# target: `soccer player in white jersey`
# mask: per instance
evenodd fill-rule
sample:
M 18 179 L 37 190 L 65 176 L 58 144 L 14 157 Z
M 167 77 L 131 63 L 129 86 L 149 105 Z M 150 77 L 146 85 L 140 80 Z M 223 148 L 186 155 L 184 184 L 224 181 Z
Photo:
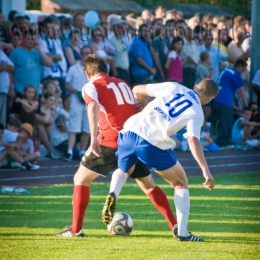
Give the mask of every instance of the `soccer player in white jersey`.
M 176 209 L 178 228 L 178 241 L 188 241 L 201 242 L 204 240 L 187 232 L 188 218 L 190 206 L 190 201 L 187 178 L 184 170 L 173 154 L 171 149 L 175 144 L 174 140 L 170 137 L 182 128 L 186 127 L 187 131 L 184 135 L 188 140 L 191 152 L 201 168 L 205 180 L 204 184 L 205 188 L 212 190 L 214 186 L 214 180 L 210 172 L 203 153 L 200 143 L 200 132 L 204 119 L 202 107 L 218 95 L 218 86 L 212 79 L 205 79 L 195 86 L 193 91 L 177 83 L 172 82 L 168 82 L 156 84 L 138 85 L 133 90 L 135 97 L 144 108 L 141 112 L 132 116 L 125 122 L 123 130 L 120 131 L 118 139 L 118 165 L 121 170 L 131 175 L 138 159 L 147 165 L 155 169 L 156 173 L 164 178 L 175 189 L 174 198 L 174 202 Z M 156 97 L 153 101 L 146 105 L 145 100 L 145 96 Z

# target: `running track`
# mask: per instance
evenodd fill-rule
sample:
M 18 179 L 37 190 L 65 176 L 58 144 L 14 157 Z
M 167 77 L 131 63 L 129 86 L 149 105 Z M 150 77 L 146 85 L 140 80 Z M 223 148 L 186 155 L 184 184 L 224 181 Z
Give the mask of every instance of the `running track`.
M 5 186 L 5 185 L 18 187 L 39 186 L 58 184 L 73 184 L 73 176 L 79 165 L 79 161 L 66 162 L 62 160 L 57 160 L 41 158 L 39 161 L 40 169 L 36 171 L 32 171 L 16 169 L 0 169 L 0 186 Z M 238 151 L 231 149 L 229 150 L 222 150 L 216 153 L 205 153 L 206 158 L 209 165 L 210 170 L 212 174 L 225 174 L 241 172 L 260 172 L 260 150 Z M 192 176 L 201 175 L 201 171 L 195 160 L 193 158 L 190 152 L 175 152 L 176 156 L 183 166 L 188 176 Z M 110 174 L 107 178 L 100 177 L 95 181 L 110 181 L 111 176 Z M 158 177 L 154 172 L 153 177 Z

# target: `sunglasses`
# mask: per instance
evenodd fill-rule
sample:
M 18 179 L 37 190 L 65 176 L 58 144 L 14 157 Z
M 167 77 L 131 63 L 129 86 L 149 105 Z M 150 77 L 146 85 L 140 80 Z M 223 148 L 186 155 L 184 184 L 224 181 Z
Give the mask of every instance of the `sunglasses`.
M 253 112 L 257 112 L 259 110 L 255 109 L 250 110 Z
M 88 55 L 92 53 L 89 52 L 81 52 L 81 55 Z

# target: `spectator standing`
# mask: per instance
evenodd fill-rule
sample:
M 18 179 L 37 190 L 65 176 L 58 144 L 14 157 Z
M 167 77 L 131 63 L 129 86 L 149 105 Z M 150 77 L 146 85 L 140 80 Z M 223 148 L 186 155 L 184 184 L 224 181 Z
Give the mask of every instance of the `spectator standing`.
M 216 142 L 219 146 L 227 146 L 231 144 L 231 136 L 233 121 L 233 102 L 236 92 L 239 91 L 244 100 L 244 105 L 246 106 L 248 105 L 241 75 L 246 68 L 247 64 L 243 59 L 239 59 L 234 63 L 234 67 L 227 68 L 222 71 L 218 80 L 219 89 L 219 93 L 217 97 L 213 100 L 214 106 L 213 108 L 214 120 L 218 119 L 218 136 Z
M 6 123 L 6 115 L 7 97 L 9 93 L 11 96 L 12 90 L 12 85 L 10 79 L 10 74 L 8 73 L 12 73 L 14 70 L 14 66 L 12 62 L 11 61 L 1 49 L 0 52 L 0 123 L 2 123 L 5 127 Z
M 196 66 L 198 65 L 199 61 L 199 53 L 196 42 L 192 39 L 192 34 L 191 30 L 187 27 L 184 21 L 180 22 L 182 23 L 178 23 L 179 30 L 183 32 L 182 27 L 184 30 L 184 43 L 180 56 L 182 59 L 186 58 L 186 62 L 183 65 L 183 85 L 191 89 L 193 89 L 195 80 L 196 78 Z
M 203 40 L 204 44 L 198 47 L 200 52 L 206 51 L 209 52 L 210 55 L 211 67 L 214 71 L 213 81 L 217 82 L 219 75 L 219 65 L 221 62 L 225 62 L 227 58 L 227 55 L 212 45 L 213 39 L 212 33 L 209 31 L 205 31 L 204 37 Z
M 70 43 L 64 50 L 68 68 L 73 65 L 76 64 L 80 59 L 81 61 L 80 52 L 79 44 L 80 38 L 80 31 L 76 29 L 75 29 L 71 35 Z
M 71 102 L 70 106 L 68 132 L 69 132 L 68 137 L 68 147 L 67 154 L 65 158 L 66 161 L 70 161 L 73 157 L 73 147 L 75 143 L 76 139 L 76 134 L 81 132 L 80 145 L 80 156 L 82 156 L 86 150 L 90 138 L 89 134 L 90 132 L 88 119 L 87 114 L 87 108 L 81 94 L 82 87 L 88 82 L 87 78 L 84 71 L 84 61 L 89 54 L 91 54 L 91 48 L 88 46 L 86 46 L 81 49 L 81 61 L 70 67 L 66 79 L 66 89 L 71 95 Z
M 146 24 L 142 24 L 139 28 L 138 37 L 133 42 L 130 49 L 130 60 L 131 64 L 130 73 L 132 77 L 132 83 L 135 84 L 143 84 L 148 80 L 146 79 L 151 79 L 156 73 L 156 68 L 155 70 L 151 52 L 152 50 L 151 33 L 149 30 L 149 26 Z
M 165 67 L 167 71 L 167 80 L 170 81 L 175 81 L 179 83 L 182 83 L 183 79 L 182 70 L 182 61 L 179 55 L 180 52 L 183 47 L 183 44 L 184 42 L 182 37 L 175 37 L 172 42 L 170 46 L 170 51 L 167 56 L 167 60 L 165 66 Z
M 113 32 L 110 38 L 109 37 L 109 41 L 114 48 L 115 49 L 115 53 L 114 60 L 117 72 L 117 78 L 119 78 L 130 84 L 129 64 L 128 49 L 127 45 L 126 44 L 123 40 L 123 36 L 125 32 L 125 28 L 122 20 L 120 19 L 114 19 L 113 24 Z
M 155 64 L 157 69 L 156 71 L 156 75 L 154 77 L 154 81 L 155 79 L 158 83 L 159 82 L 165 81 L 167 73 L 165 66 L 167 58 L 167 55 L 169 51 L 170 40 L 169 38 L 168 31 L 169 27 L 164 25 L 161 31 L 160 36 L 155 37 L 152 43 L 156 58 L 155 60 Z M 156 59 L 158 59 L 158 63 L 157 64 Z
M 27 85 L 33 85 L 36 89 L 38 94 L 41 94 L 40 83 L 41 78 L 40 77 L 40 72 L 42 64 L 46 66 L 52 66 L 52 61 L 50 57 L 49 57 L 42 51 L 34 33 L 30 28 L 27 34 L 24 38 L 23 46 L 16 48 L 12 51 L 10 55 L 10 59 L 13 63 L 15 68 L 14 75 L 14 90 L 18 97 L 22 97 L 24 90 Z
M 166 15 L 166 12 L 164 7 L 160 5 L 160 6 L 157 7 L 155 11 L 155 19 L 164 19 Z
M 42 67 L 42 79 L 49 78 L 58 80 L 63 94 L 65 94 L 65 81 L 64 77 L 66 76 L 67 69 L 67 65 L 65 57 L 62 49 L 61 42 L 56 35 L 59 27 L 59 21 L 53 14 L 44 20 L 43 27 L 43 33 L 42 37 L 39 41 L 42 51 L 48 55 L 51 59 L 53 63 L 51 67 L 45 66 Z

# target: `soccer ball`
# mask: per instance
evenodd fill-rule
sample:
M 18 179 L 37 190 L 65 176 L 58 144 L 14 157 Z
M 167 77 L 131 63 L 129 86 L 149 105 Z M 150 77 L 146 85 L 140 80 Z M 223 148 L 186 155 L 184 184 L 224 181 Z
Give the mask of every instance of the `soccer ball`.
M 113 235 L 119 235 L 128 236 L 131 234 L 133 227 L 133 221 L 131 217 L 126 213 L 122 212 L 118 212 L 116 213 L 115 213 L 111 223 L 108 225 L 107 226 L 109 232 Z

